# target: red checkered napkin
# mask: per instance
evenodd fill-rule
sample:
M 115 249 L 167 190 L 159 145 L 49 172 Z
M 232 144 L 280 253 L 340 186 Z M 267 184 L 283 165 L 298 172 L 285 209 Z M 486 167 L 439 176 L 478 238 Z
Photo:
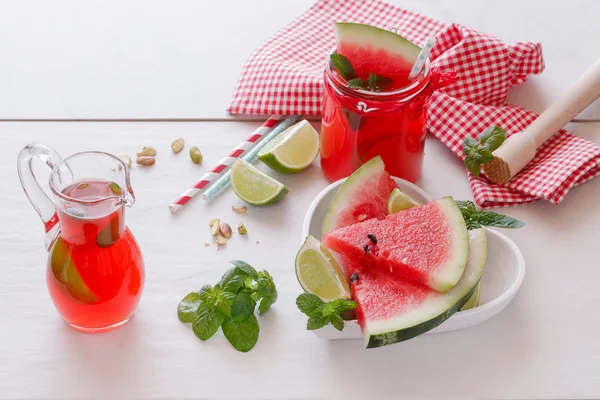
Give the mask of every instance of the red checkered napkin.
M 422 43 L 428 35 L 435 34 L 438 42 L 431 55 L 432 65 L 443 70 L 456 70 L 460 78 L 460 82 L 433 94 L 429 106 L 429 130 L 458 156 L 463 158 L 461 147 L 465 135 L 475 136 L 490 125 L 500 125 L 510 134 L 518 133 L 536 118 L 536 113 L 505 103 L 509 88 L 524 81 L 528 75 L 541 73 L 544 68 L 540 44 L 518 42 L 509 46 L 497 38 L 459 25 L 448 25 L 376 0 L 320 0 L 302 15 L 273 36 L 254 51 L 244 67 L 228 111 L 233 114 L 290 114 L 319 115 L 323 88 L 322 77 L 326 54 L 335 44 L 333 23 L 337 21 L 350 21 L 364 23 L 386 28 L 395 27 L 401 35 L 418 44 Z M 517 176 L 504 186 L 494 185 L 484 177 L 476 178 L 469 175 L 475 201 L 482 208 L 505 206 L 529 202 L 542 198 L 557 205 L 571 188 L 600 174 L 600 147 L 563 130 L 541 148 L 532 162 Z

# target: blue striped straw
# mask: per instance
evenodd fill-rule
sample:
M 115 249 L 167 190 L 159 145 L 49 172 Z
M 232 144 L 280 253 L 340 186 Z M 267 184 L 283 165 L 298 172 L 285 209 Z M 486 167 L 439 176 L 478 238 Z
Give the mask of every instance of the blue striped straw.
M 250 151 L 241 159 L 249 163 L 253 163 L 257 159 L 257 155 L 262 148 L 269 142 L 295 123 L 301 116 L 289 116 L 278 125 Z M 222 176 L 202 194 L 202 198 L 208 202 L 210 202 L 215 197 L 224 189 L 229 185 L 231 178 L 231 170 L 230 170 Z
M 428 36 L 425 41 L 419 54 L 414 64 L 408 77 L 409 80 L 413 80 L 417 78 L 417 77 L 421 72 L 430 53 L 436 42 L 435 36 Z

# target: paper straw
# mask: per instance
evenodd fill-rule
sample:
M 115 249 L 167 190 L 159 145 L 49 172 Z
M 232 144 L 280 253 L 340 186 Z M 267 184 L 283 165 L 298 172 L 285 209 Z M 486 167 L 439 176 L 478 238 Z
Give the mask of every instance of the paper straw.
M 296 122 L 301 117 L 297 116 L 289 116 L 268 134 L 261 142 L 245 155 L 242 159 L 247 162 L 252 163 L 256 160 L 258 152 L 269 142 Z M 202 198 L 207 201 L 211 201 L 215 197 L 230 183 L 231 175 L 231 170 L 230 170 L 222 176 L 208 189 L 202 194 Z
M 436 42 L 435 36 L 428 36 L 424 43 L 420 52 L 414 64 L 408 77 L 409 80 L 415 80 L 422 70 L 429 55 Z
M 284 117 L 280 116 L 271 116 L 244 141 L 234 148 L 232 152 L 226 157 L 221 160 L 211 171 L 207 173 L 198 181 L 187 190 L 169 206 L 169 210 L 174 214 L 193 197 L 201 191 L 217 178 L 222 173 L 238 158 L 245 152 L 249 150 L 256 145 L 260 139 Z

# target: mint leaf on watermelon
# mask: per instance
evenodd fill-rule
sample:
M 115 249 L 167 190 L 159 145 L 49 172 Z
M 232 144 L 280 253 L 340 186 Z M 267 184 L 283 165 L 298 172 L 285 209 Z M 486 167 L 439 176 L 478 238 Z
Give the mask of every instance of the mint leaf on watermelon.
M 365 89 L 365 85 L 364 81 L 360 78 L 356 78 L 348 81 L 348 86 L 349 88 L 358 89 Z
M 340 54 L 335 53 L 330 55 L 330 59 L 334 67 L 339 73 L 347 82 L 357 77 L 356 76 L 355 72 L 350 62 L 347 58 Z
M 340 299 L 326 303 L 316 295 L 309 293 L 303 293 L 297 297 L 296 302 L 298 309 L 309 317 L 307 324 L 307 330 L 312 330 L 319 329 L 330 323 L 337 329 L 342 331 L 344 327 L 344 322 L 341 316 L 345 311 L 353 309 L 357 306 L 356 302 L 350 300 Z
M 517 229 L 525 226 L 525 223 L 511 217 L 501 214 L 478 209 L 472 201 L 455 201 L 464 218 L 468 230 L 478 229 L 484 226 L 511 229 Z

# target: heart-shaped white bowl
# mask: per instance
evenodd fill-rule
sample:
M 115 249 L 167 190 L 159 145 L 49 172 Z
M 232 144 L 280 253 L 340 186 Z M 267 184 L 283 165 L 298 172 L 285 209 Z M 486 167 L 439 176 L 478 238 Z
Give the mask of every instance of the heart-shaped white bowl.
M 467 328 L 486 321 L 500 312 L 508 305 L 519 289 L 525 276 L 525 263 L 522 253 L 512 240 L 495 230 L 487 229 L 488 258 L 481 282 L 480 305 L 476 308 L 456 313 L 442 324 L 427 333 L 438 333 Z M 320 240 L 322 222 L 329 205 L 344 180 L 339 180 L 326 188 L 314 199 L 307 212 L 304 220 L 301 239 L 302 243 L 309 234 Z M 314 331 L 317 336 L 328 340 L 339 339 L 358 339 L 362 337 L 359 326 L 356 321 L 346 321 L 344 330 L 340 332 L 330 325 Z M 399 178 L 394 178 L 400 189 L 421 202 L 426 202 L 433 200 L 431 196 L 416 185 Z

